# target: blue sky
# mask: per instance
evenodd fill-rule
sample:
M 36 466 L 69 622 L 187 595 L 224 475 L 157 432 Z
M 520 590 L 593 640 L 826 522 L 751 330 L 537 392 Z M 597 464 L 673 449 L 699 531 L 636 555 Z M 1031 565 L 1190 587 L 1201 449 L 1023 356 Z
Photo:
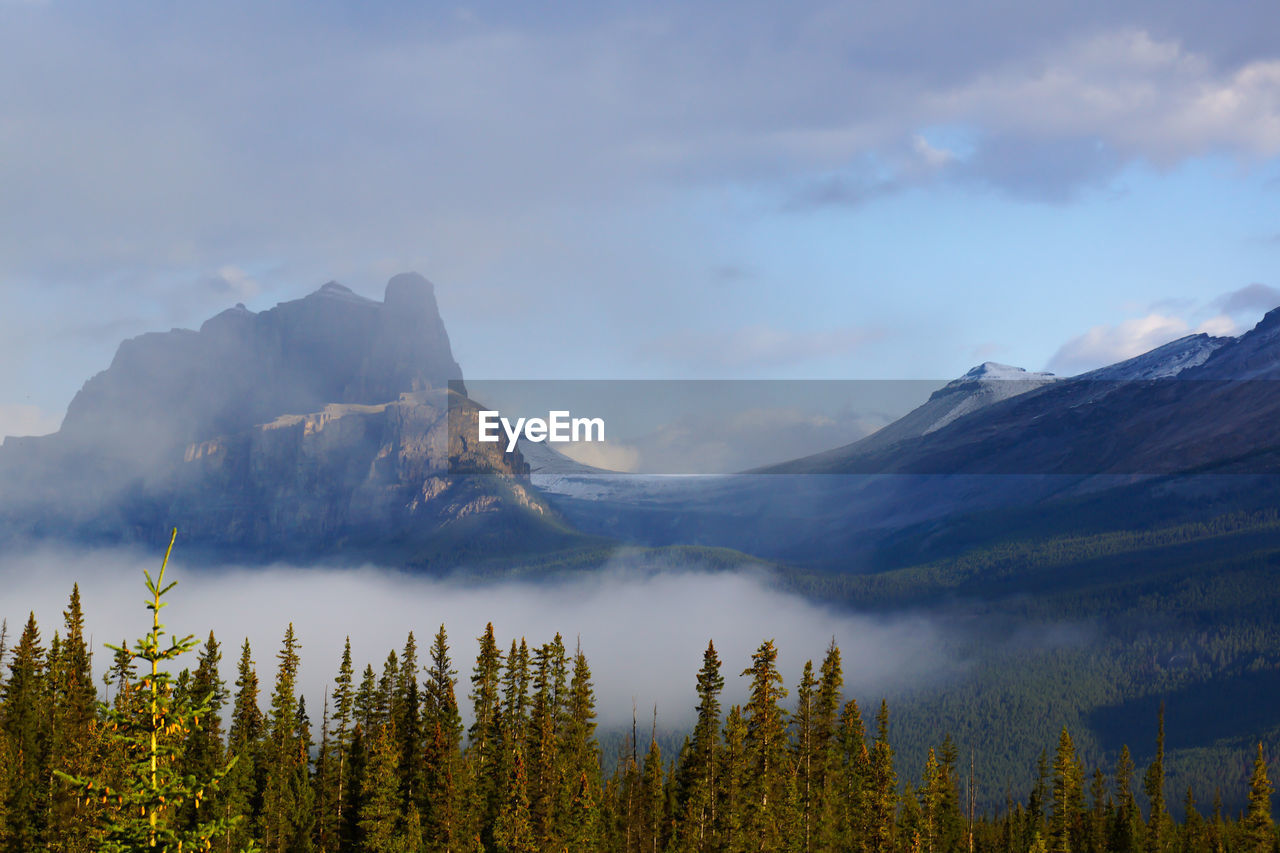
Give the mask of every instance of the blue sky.
M 1272 4 L 1022 2 L 772 3 L 561 3 L 548 13 L 529 4 L 117 3 L 0 2 L 0 434 L 52 430 L 81 382 L 106 366 L 122 337 L 199 322 L 239 300 L 258 311 L 335 279 L 376 298 L 390 274 L 412 268 L 433 279 L 458 360 L 468 376 L 519 378 L 949 378 L 986 359 L 1072 374 L 1198 330 L 1237 335 L 1280 301 L 1280 58 Z

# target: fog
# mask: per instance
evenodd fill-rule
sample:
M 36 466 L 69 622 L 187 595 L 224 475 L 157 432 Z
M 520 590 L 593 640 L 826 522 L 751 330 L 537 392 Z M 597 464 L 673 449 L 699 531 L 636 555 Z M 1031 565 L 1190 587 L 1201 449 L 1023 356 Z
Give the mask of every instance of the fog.
M 753 570 L 712 573 L 682 570 L 668 565 L 613 565 L 597 572 L 542 583 L 429 579 L 373 567 L 344 569 L 295 567 L 196 569 L 184 565 L 179 547 L 165 577 L 178 582 L 162 615 L 171 632 L 204 638 L 211 628 L 222 644 L 222 676 L 232 685 L 241 641 L 249 637 L 262 686 L 262 704 L 268 703 L 277 654 L 287 624 L 292 623 L 301 646 L 300 682 L 317 732 L 322 700 L 336 673 L 344 637 L 350 635 L 357 672 L 370 662 L 379 673 L 389 650 L 402 650 L 408 631 L 413 630 L 424 666 L 433 634 L 443 622 L 447 629 L 463 715 L 469 715 L 469 677 L 484 624 L 491 621 L 504 652 L 514 637 L 538 646 L 560 631 L 570 652 L 579 641 L 592 670 L 601 725 L 629 724 L 634 704 L 646 720 L 656 703 L 661 727 L 687 726 L 693 719 L 695 676 L 708 640 L 714 638 L 726 679 L 725 705 L 743 698 L 747 679 L 738 677 L 763 639 L 775 640 L 781 673 L 792 696 L 806 658 L 818 664 L 832 638 L 840 646 L 845 666 L 846 692 L 865 700 L 938 681 L 964 669 L 944 622 L 921 613 L 855 614 L 776 590 L 767 575 Z M 139 638 L 149 627 L 141 569 L 157 570 L 159 559 L 139 552 L 42 548 L 0 558 L 0 615 L 7 619 L 11 648 L 31 610 L 35 612 L 44 646 L 60 628 L 72 583 L 79 582 L 98 679 L 111 658 L 102 643 Z

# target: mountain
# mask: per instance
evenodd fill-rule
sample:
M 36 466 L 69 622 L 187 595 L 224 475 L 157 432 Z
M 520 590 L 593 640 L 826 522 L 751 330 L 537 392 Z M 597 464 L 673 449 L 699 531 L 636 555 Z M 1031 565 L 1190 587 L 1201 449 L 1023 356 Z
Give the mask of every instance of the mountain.
M 475 406 L 461 394 L 462 371 L 454 358 L 430 281 L 411 272 L 391 278 L 382 301 L 367 299 L 332 281 L 307 296 L 256 314 L 240 304 L 206 321 L 198 331 L 182 329 L 147 334 L 122 342 L 109 368 L 88 380 L 70 404 L 60 431 L 50 436 L 5 440 L 0 452 L 0 535 L 157 542 L 169 526 L 178 525 L 193 548 L 260 559 L 357 551 L 408 563 L 481 553 L 487 541 L 501 552 L 512 535 L 535 550 L 577 541 L 529 484 L 527 465 L 519 453 L 505 454 L 495 445 L 475 445 L 461 426 L 475 418 Z
M 978 538 L 1041 529 L 1044 517 L 1061 517 L 1063 534 L 1080 517 L 1107 530 L 1142 511 L 1145 524 L 1201 517 L 1206 513 L 1261 509 L 1275 490 L 1242 480 L 1280 471 L 1280 452 L 1272 426 L 1280 415 L 1280 384 L 1264 378 L 1280 376 L 1280 311 L 1274 311 L 1240 339 L 1191 335 L 1131 359 L 1077 377 L 1059 378 L 991 364 L 982 365 L 943 387 L 902 418 L 855 443 L 733 477 L 658 479 L 571 473 L 541 480 L 551 504 L 581 530 L 656 545 L 684 542 L 740 549 L 765 558 L 847 572 L 864 572 L 918 558 L 924 551 L 903 549 L 903 544 L 952 543 L 929 551 L 931 558 L 958 553 Z M 1004 512 L 993 531 L 992 512 Z
M 1129 359 L 1079 375 L 1076 379 L 1097 381 L 1146 380 L 1172 378 L 1202 364 L 1222 346 L 1233 343 L 1235 339 L 1224 337 L 1214 337 L 1201 333 L 1181 338 Z
M 827 466 L 839 465 L 847 455 L 859 456 L 884 451 L 902 442 L 932 433 L 960 418 L 991 405 L 1031 391 L 1060 379 L 1051 373 L 1029 372 L 1022 368 L 986 361 L 934 392 L 925 403 L 893 422 L 852 444 L 806 458 L 804 463 L 787 463 L 762 469 L 766 473 L 776 473 L 779 469 L 791 473 L 823 472 Z

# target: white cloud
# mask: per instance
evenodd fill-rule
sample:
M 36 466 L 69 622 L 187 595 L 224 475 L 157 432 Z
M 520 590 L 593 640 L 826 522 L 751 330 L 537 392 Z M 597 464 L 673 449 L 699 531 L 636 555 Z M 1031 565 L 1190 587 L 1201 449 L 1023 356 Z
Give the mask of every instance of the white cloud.
M 1200 304 L 1188 299 L 1166 299 L 1152 305 L 1145 315 L 1128 319 L 1116 324 L 1100 324 L 1063 344 L 1048 363 L 1049 369 L 1065 374 L 1078 373 L 1130 358 L 1187 335 L 1200 333 L 1223 337 L 1240 335 L 1255 324 L 1262 314 L 1280 305 L 1280 291 L 1267 285 L 1255 282 Z
M 261 290 L 259 283 L 245 271 L 234 265 L 224 265 L 212 276 L 208 280 L 208 285 L 217 295 L 231 297 L 238 302 L 250 302 Z
M 1093 137 L 1126 154 L 1165 164 L 1220 148 L 1245 155 L 1269 157 L 1280 153 L 1280 60 L 1254 60 L 1235 68 L 1218 69 L 1204 56 L 1189 50 L 1177 39 L 1158 39 L 1142 29 L 1103 32 L 1058 48 L 1047 60 L 1017 61 L 981 76 L 935 98 L 933 108 L 955 119 L 973 121 L 990 132 L 1014 133 L 1032 138 Z
M 1094 326 L 1085 333 L 1064 343 L 1049 362 L 1050 370 L 1064 374 L 1072 374 L 1131 358 L 1190 333 L 1188 325 L 1181 318 L 1154 313 L 1145 316 L 1126 320 L 1118 324 Z

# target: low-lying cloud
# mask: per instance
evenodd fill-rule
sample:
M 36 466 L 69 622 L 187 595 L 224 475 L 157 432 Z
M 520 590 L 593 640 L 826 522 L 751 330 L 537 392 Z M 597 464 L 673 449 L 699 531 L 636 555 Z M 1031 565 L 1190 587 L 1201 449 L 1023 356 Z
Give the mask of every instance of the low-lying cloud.
M 881 695 L 932 683 L 960 668 L 946 627 L 924 614 L 856 614 L 772 589 L 767 575 L 752 571 L 707 573 L 646 564 L 639 568 L 610 567 L 590 574 L 544 582 L 439 580 L 371 567 L 344 569 L 295 567 L 195 569 L 183 565 L 179 550 L 167 576 L 179 582 L 163 615 L 170 628 L 202 638 L 213 628 L 222 646 L 222 676 L 232 685 L 241 641 L 250 638 L 266 705 L 284 629 L 291 621 L 301 644 L 301 684 L 317 728 L 323 697 L 337 671 L 344 637 L 350 635 L 357 674 L 369 662 L 379 674 L 390 649 L 400 650 L 412 629 L 425 666 L 432 637 L 442 622 L 447 628 L 463 713 L 470 713 L 469 680 L 479 637 L 490 620 L 503 650 L 522 636 L 534 647 L 561 633 L 570 652 L 580 642 L 592 668 L 601 725 L 629 724 L 634 703 L 646 717 L 656 703 L 662 727 L 689 725 L 696 702 L 695 679 L 708 639 L 714 639 L 726 679 L 725 706 L 744 698 L 747 679 L 738 677 L 763 639 L 774 639 L 783 676 L 793 694 L 806 658 L 818 664 L 833 638 L 843 651 L 847 694 L 873 701 Z M 31 610 L 35 612 L 46 648 L 62 617 L 73 582 L 79 583 L 98 676 L 110 661 L 102 643 L 138 638 L 149 626 L 141 570 L 158 568 L 156 557 L 128 551 L 76 551 L 49 548 L 4 557 L 0 564 L 0 615 L 7 619 L 11 646 Z

